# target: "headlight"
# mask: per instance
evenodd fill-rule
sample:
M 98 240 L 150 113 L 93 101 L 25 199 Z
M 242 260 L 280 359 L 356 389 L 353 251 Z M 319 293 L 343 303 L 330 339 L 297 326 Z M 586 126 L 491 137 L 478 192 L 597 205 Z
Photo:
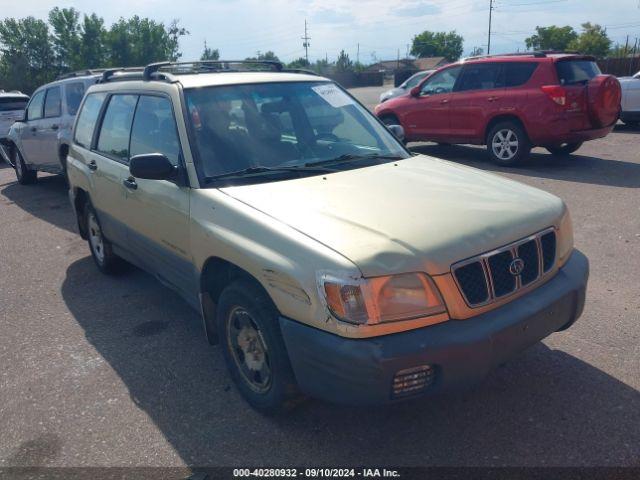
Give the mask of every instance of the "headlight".
M 440 294 L 431 279 L 423 273 L 409 273 L 396 275 L 356 280 L 345 280 L 329 275 L 320 275 L 320 288 L 328 307 L 337 318 L 343 321 L 356 324 L 372 324 L 419 318 L 444 312 L 445 308 Z

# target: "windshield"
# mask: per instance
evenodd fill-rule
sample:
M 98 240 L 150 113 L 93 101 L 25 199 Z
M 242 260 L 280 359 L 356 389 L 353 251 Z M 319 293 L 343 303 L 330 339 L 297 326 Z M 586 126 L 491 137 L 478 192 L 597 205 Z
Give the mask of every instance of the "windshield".
M 405 82 L 402 87 L 406 89 L 412 88 L 418 85 L 420 82 L 429 72 L 420 72 L 416 74 L 415 74 L 407 80 Z
M 366 165 L 374 159 L 405 158 L 410 155 L 383 125 L 335 84 L 328 82 L 287 82 L 221 86 L 185 90 L 185 98 L 196 142 L 196 166 L 202 181 L 218 177 L 233 178 L 235 173 L 247 173 L 256 181 L 272 181 L 283 177 L 270 175 L 275 171 L 290 177 L 307 169 L 306 174 L 320 174 L 322 170 L 311 165 L 337 161 L 337 165 L 331 165 L 331 171 L 364 166 L 359 160 L 366 159 Z
M 24 97 L 12 97 L 9 96 L 5 97 L 0 97 L 0 112 L 11 111 L 17 111 L 24 110 L 28 102 L 28 98 Z

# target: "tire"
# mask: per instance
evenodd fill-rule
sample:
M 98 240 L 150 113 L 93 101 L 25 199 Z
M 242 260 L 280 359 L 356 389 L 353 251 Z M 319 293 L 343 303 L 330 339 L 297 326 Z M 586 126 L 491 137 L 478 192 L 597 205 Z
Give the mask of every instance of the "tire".
M 15 163 L 14 168 L 16 173 L 16 177 L 20 185 L 26 185 L 36 183 L 37 179 L 37 172 L 29 169 L 25 163 L 23 158 L 21 154 L 16 147 L 15 154 Z
M 398 119 L 395 115 L 385 115 L 379 118 L 385 125 L 401 125 L 400 121 Z
M 638 128 L 636 127 L 640 126 L 640 121 L 630 120 L 622 120 L 623 123 L 628 126 L 631 127 Z
M 91 254 L 96 265 L 102 273 L 109 275 L 120 273 L 123 269 L 125 262 L 119 257 L 114 254 L 111 243 L 103 236 L 99 220 L 95 210 L 88 201 L 84 208 L 84 223 L 87 234 L 87 240 Z
M 565 143 L 558 146 L 553 146 L 545 147 L 551 154 L 558 155 L 570 155 L 576 151 L 582 146 L 583 142 L 577 142 L 575 143 Z
M 532 146 L 528 137 L 524 130 L 518 123 L 510 121 L 498 122 L 489 132 L 486 139 L 487 149 L 490 158 L 494 163 L 504 166 L 513 166 L 523 163 L 529 156 Z
M 233 381 L 243 397 L 256 411 L 270 415 L 281 413 L 288 410 L 298 403 L 301 397 L 298 391 L 278 322 L 278 311 L 266 293 L 254 281 L 247 279 L 238 279 L 223 290 L 218 302 L 216 316 L 217 329 L 225 360 Z

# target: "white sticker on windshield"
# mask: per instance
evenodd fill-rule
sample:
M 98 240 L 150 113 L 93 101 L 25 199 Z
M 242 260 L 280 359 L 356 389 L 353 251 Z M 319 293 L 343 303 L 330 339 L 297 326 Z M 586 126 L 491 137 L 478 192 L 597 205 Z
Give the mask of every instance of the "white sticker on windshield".
M 353 104 L 353 100 L 335 85 L 330 83 L 326 84 L 320 85 L 311 88 L 323 99 L 332 106 L 337 108 Z

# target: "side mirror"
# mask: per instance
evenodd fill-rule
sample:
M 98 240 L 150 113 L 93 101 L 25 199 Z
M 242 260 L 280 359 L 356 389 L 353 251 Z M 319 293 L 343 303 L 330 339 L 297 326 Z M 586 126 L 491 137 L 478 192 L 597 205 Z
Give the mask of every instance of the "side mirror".
M 399 140 L 403 142 L 405 138 L 404 128 L 400 125 L 388 125 L 387 127 L 390 132 Z
M 129 167 L 130 172 L 133 177 L 142 179 L 163 180 L 168 180 L 176 177 L 177 167 L 172 164 L 165 155 L 158 153 L 151 153 L 149 154 L 142 154 L 133 156 L 130 160 Z
M 413 97 L 419 97 L 421 92 L 421 86 L 419 85 L 415 87 L 413 87 L 410 91 L 410 95 Z

